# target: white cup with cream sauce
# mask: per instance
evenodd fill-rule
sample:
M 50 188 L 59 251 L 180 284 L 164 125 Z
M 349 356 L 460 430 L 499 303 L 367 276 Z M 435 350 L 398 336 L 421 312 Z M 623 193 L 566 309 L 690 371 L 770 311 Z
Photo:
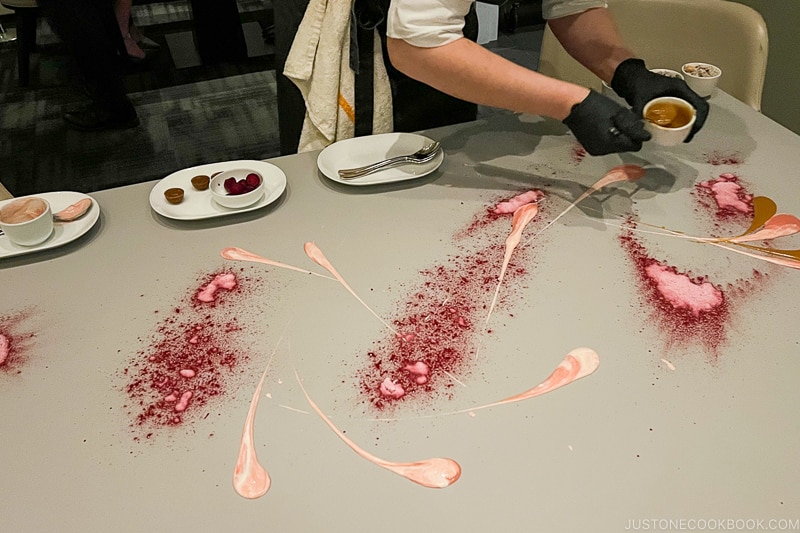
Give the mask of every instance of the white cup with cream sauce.
M 42 198 L 34 196 L 30 196 L 12 200 L 3 204 L 0 208 L 0 227 L 8 238 L 14 243 L 21 246 L 35 246 L 47 240 L 53 232 L 54 224 L 51 208 L 48 202 Z

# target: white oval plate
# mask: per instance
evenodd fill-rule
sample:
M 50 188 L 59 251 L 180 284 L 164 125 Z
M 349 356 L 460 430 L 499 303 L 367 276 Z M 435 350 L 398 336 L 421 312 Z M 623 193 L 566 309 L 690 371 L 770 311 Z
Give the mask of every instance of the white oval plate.
M 431 162 L 420 164 L 408 164 L 381 170 L 363 177 L 350 180 L 342 180 L 337 173 L 341 169 L 359 167 L 392 157 L 414 153 L 425 145 L 433 141 L 429 138 L 418 134 L 397 132 L 350 138 L 333 143 L 321 151 L 317 159 L 318 168 L 326 177 L 336 182 L 348 185 L 358 186 L 389 183 L 419 178 L 434 172 L 442 163 L 444 159 L 443 149 Z
M 0 235 L 0 258 L 22 255 L 40 251 L 61 246 L 75 240 L 83 235 L 93 227 L 99 218 L 100 212 L 99 204 L 94 198 L 82 193 L 70 191 L 57 191 L 28 195 L 42 198 L 49 202 L 54 213 L 71 205 L 83 199 L 88 198 L 92 200 L 92 207 L 80 218 L 71 222 L 55 222 L 54 230 L 50 237 L 42 243 L 34 246 L 21 246 L 14 243 L 5 235 Z M 0 201 L 0 207 L 15 199 Z
M 278 199 L 285 189 L 287 182 L 285 174 L 280 168 L 270 163 L 254 160 L 239 160 L 206 164 L 179 170 L 165 177 L 156 184 L 151 191 L 149 201 L 153 210 L 165 217 L 178 220 L 195 220 L 213 218 L 251 211 L 262 208 Z M 259 173 L 264 178 L 265 193 L 260 200 L 246 207 L 234 209 L 221 206 L 213 200 L 210 190 L 199 191 L 192 186 L 191 179 L 198 175 L 210 175 L 223 171 L 238 168 L 251 169 Z M 184 200 L 179 204 L 170 204 L 164 196 L 164 191 L 174 187 L 184 189 Z

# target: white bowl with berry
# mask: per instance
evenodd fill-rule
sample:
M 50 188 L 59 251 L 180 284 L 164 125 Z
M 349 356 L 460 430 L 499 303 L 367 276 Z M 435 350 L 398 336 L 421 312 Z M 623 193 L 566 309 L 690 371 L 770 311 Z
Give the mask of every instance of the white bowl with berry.
M 224 207 L 235 209 L 249 206 L 260 200 L 264 194 L 264 180 L 260 174 L 250 169 L 235 169 L 222 172 L 216 175 L 211 179 L 209 187 L 215 202 Z

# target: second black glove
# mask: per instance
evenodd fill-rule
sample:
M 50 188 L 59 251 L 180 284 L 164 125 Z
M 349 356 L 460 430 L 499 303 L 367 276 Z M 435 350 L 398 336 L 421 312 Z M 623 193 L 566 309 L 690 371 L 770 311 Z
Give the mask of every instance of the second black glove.
M 686 101 L 696 109 L 696 120 L 689 135 L 684 142 L 689 142 L 702 127 L 707 117 L 710 108 L 706 101 L 690 89 L 684 80 L 669 77 L 650 71 L 641 59 L 632 58 L 624 61 L 618 65 L 611 81 L 611 88 L 631 105 L 633 112 L 640 117 L 645 105 L 652 99 L 663 96 L 671 96 L 680 98 Z
M 589 95 L 581 102 L 573 106 L 570 113 L 563 121 L 569 128 L 588 153 L 592 155 L 601 155 L 613 153 L 636 151 L 640 150 L 643 142 L 650 139 L 650 133 L 645 130 L 642 121 L 632 112 L 591 89 Z

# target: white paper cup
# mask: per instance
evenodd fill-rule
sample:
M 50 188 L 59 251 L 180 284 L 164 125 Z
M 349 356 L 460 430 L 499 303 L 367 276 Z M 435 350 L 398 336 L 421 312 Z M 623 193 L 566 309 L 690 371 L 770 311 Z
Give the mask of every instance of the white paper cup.
M 53 231 L 54 226 L 51 208 L 47 201 L 38 197 L 23 197 L 4 204 L 0 211 L 0 228 L 13 243 L 22 246 L 36 246 L 49 238 Z
M 652 141 L 663 146 L 673 146 L 682 143 L 688 136 L 696 120 L 696 110 L 686 101 L 682 99 L 673 97 L 659 97 L 648 102 L 643 109 L 644 128 L 651 133 Z M 648 114 L 655 105 L 667 105 L 676 106 L 684 112 L 690 114 L 688 122 L 677 127 L 669 127 L 656 124 L 647 119 Z
M 717 85 L 722 74 L 722 70 L 714 65 L 707 63 L 697 62 L 693 62 L 682 65 L 682 70 L 687 85 L 696 93 L 700 96 L 705 98 L 710 96 Z M 697 69 L 702 69 L 706 75 L 699 75 Z

